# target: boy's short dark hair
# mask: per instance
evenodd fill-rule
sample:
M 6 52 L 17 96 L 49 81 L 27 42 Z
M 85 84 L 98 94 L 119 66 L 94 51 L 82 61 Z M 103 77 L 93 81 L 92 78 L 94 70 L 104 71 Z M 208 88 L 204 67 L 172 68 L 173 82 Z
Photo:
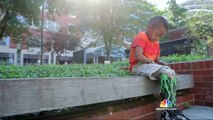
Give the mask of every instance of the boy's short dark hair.
M 157 26 L 160 24 L 161 24 L 166 28 L 164 29 L 168 30 L 168 23 L 166 19 L 164 17 L 160 16 L 156 16 L 154 17 L 153 17 L 149 20 L 148 24 L 152 25 Z

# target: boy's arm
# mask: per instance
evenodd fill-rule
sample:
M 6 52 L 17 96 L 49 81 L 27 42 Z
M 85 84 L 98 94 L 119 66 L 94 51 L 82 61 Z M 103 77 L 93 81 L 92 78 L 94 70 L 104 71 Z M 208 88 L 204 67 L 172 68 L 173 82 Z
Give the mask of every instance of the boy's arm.
M 135 50 L 136 48 L 135 52 L 135 56 L 136 60 L 144 63 L 154 63 L 154 61 L 153 61 L 142 54 L 143 52 L 143 48 L 138 46 L 136 46 Z
M 168 64 L 167 63 L 160 60 L 160 57 L 159 54 L 156 58 L 155 62 L 158 64 L 168 66 Z

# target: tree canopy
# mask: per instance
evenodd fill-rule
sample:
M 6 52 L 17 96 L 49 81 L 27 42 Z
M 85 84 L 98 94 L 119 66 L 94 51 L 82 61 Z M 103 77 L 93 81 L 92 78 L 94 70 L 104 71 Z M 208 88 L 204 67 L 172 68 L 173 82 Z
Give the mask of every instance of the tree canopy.
M 48 11 L 47 15 L 50 20 L 54 21 L 56 15 L 65 15 L 74 14 L 79 21 L 79 34 L 84 36 L 84 33 L 89 32 L 95 36 L 98 40 L 100 44 L 100 40 L 105 47 L 105 50 L 108 58 L 110 58 L 110 53 L 112 48 L 112 44 L 118 44 L 123 45 L 124 38 L 128 38 L 132 39 L 134 35 L 141 31 L 145 30 L 146 25 L 149 19 L 154 16 L 160 15 L 164 15 L 168 20 L 170 25 L 170 29 L 173 29 L 183 27 L 188 27 L 187 34 L 188 38 L 207 40 L 212 39 L 212 12 L 198 12 L 194 14 L 188 14 L 186 9 L 177 4 L 175 0 L 170 0 L 168 3 L 168 8 L 163 11 L 160 10 L 146 0 L 80 0 L 45 0 L 46 2 L 45 6 Z M 28 33 L 30 23 L 31 23 L 32 18 L 37 25 L 38 25 L 40 18 L 40 10 L 41 4 L 43 0 L 0 0 L 0 39 L 5 36 L 12 36 L 17 39 L 23 35 Z M 52 40 L 52 43 L 57 43 L 54 47 L 50 48 L 58 52 L 59 52 L 65 47 L 67 47 L 63 45 L 69 38 L 70 42 L 78 38 L 73 34 L 67 35 L 62 32 L 52 34 L 52 37 L 56 40 Z M 208 6 L 208 9 L 212 9 L 212 6 Z M 74 42 L 73 45 L 79 45 Z M 61 41 L 61 44 L 57 44 Z M 73 49 L 72 47 L 67 49 Z M 62 48 L 59 50 L 57 49 Z
M 208 42 L 209 43 L 213 41 L 213 18 L 213 14 L 212 12 L 208 12 L 198 11 L 187 19 L 187 29 L 186 36 L 192 40 L 193 40 L 194 50 L 195 53 L 200 54 L 207 54 L 208 52 Z M 211 46 L 209 46 L 209 47 L 213 47 Z
M 20 44 L 23 39 L 23 36 L 26 36 L 26 39 L 29 46 L 33 46 L 40 47 L 41 42 L 40 41 L 40 27 L 39 23 L 41 16 L 41 6 L 42 2 L 45 2 L 44 9 L 48 10 L 47 14 L 46 14 L 48 19 L 52 21 L 55 21 L 55 16 L 67 15 L 67 17 L 72 9 L 72 2 L 74 1 L 58 0 L 6 0 L 1 0 L 0 3 L 0 39 L 5 36 L 10 36 L 14 38 L 14 42 L 19 42 Z M 73 36 L 73 34 L 67 35 L 69 34 L 64 34 L 63 32 L 57 33 L 52 32 L 51 34 L 52 36 L 50 40 L 49 38 L 51 37 L 48 37 L 44 44 L 45 50 L 53 50 L 57 52 L 57 53 L 61 53 L 64 48 L 64 42 L 67 41 L 71 44 L 70 45 L 65 47 L 67 48 L 65 49 L 71 49 L 75 48 L 79 40 L 78 40 L 76 36 Z M 37 30 L 30 30 L 29 26 L 31 25 L 32 19 L 34 23 L 38 28 Z M 48 46 L 53 45 L 52 48 Z M 47 33 L 50 34 L 50 32 Z
M 186 18 L 187 14 L 186 11 L 188 10 L 182 7 L 176 3 L 176 0 L 171 0 L 167 3 L 168 5 L 167 12 L 165 12 L 166 17 L 168 18 L 169 24 L 170 29 L 174 29 L 178 28 L 185 27 L 186 23 Z
M 1 0 L 0 3 L 0 39 L 5 36 L 13 36 L 17 38 L 18 37 L 22 37 L 20 36 L 24 33 L 27 33 L 28 29 L 28 25 L 30 24 L 32 19 L 34 19 L 35 23 L 39 24 L 38 23 L 40 10 L 41 0 Z
M 85 0 L 79 0 L 77 5 L 81 5 L 84 6 L 83 8 L 79 6 L 77 10 L 79 11 L 80 24 L 81 28 L 81 32 L 90 31 L 94 32 L 99 36 L 99 40 L 103 41 L 108 59 L 110 58 L 110 52 L 112 48 L 112 44 L 124 44 L 122 40 L 126 37 L 131 38 L 135 36 L 133 35 L 137 33 L 140 31 L 144 30 L 149 19 L 155 15 L 159 15 L 163 12 L 161 12 L 153 5 L 144 0 L 139 0 L 135 1 L 131 0 L 109 0 L 93 1 L 93 3 L 89 2 Z

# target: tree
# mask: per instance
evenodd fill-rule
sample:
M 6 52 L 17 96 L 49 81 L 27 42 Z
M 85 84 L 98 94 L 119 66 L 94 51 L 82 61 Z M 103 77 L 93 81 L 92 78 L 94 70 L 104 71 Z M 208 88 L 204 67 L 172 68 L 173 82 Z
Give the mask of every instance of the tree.
M 186 11 L 188 10 L 180 6 L 176 3 L 176 0 L 170 0 L 167 4 L 169 5 L 168 9 L 165 10 L 168 12 L 165 12 L 166 17 L 169 19 L 169 25 L 170 29 L 174 29 L 182 27 L 184 27 L 186 22 L 185 19 L 186 21 Z
M 74 1 L 76 0 L 46 0 L 48 7 L 47 6 L 48 12 L 47 17 L 51 20 L 55 21 L 53 20 L 55 20 L 55 15 L 60 15 L 58 16 L 63 15 L 65 15 L 63 14 L 69 15 L 69 14 L 74 8 Z
M 0 3 L 0 39 L 5 36 L 12 36 L 16 38 L 21 38 L 23 33 L 27 34 L 28 32 L 28 26 L 30 23 L 32 18 L 33 20 L 34 18 L 35 23 L 38 23 L 40 10 L 41 0 L 1 0 Z
M 129 0 L 128 4 L 129 10 L 129 14 L 131 18 L 129 22 L 130 25 L 128 26 L 131 26 L 131 31 L 134 31 L 135 34 L 139 32 L 140 31 L 144 31 L 146 28 L 146 26 L 151 17 L 163 15 L 163 11 L 161 11 L 154 6 L 154 5 L 150 3 L 145 0 Z
M 99 40 L 102 40 L 104 44 L 107 57 L 107 59 L 110 59 L 110 53 L 112 48 L 112 44 L 122 44 L 123 42 L 124 37 L 131 38 L 133 37 L 133 35 L 144 29 L 148 21 L 151 17 L 156 15 L 160 15 L 160 11 L 157 10 L 153 5 L 149 3 L 144 0 L 139 0 L 135 1 L 131 0 L 103 0 L 99 1 L 87 2 L 86 0 L 82 0 L 77 2 L 79 3 L 77 4 L 84 6 L 83 9 L 79 5 L 79 9 L 78 9 L 80 17 L 81 32 L 87 31 L 91 31 L 95 34 L 94 35 L 98 36 Z
M 78 8 L 79 13 L 81 29 L 81 32 L 89 31 L 93 32 L 96 36 L 98 36 L 99 40 L 102 40 L 104 44 L 107 57 L 107 59 L 110 59 L 110 55 L 112 47 L 112 44 L 121 39 L 122 33 L 124 27 L 124 23 L 126 19 L 128 16 L 125 9 L 126 5 L 120 0 L 111 0 L 91 1 L 90 2 L 83 0 L 77 2 L 77 4 L 83 6 L 83 10 L 79 5 L 79 9 Z
M 162 16 L 164 13 L 164 11 L 162 11 L 157 8 L 152 4 L 148 2 L 146 1 L 148 0 L 129 0 L 128 3 L 128 9 L 130 17 L 129 21 L 128 22 L 128 27 L 130 28 L 128 32 L 129 33 L 129 37 L 133 37 L 132 35 L 136 34 L 141 31 L 144 31 L 148 22 L 150 19 L 151 18 L 155 16 Z M 164 36 L 163 39 L 163 40 L 168 38 L 168 36 Z M 162 39 L 159 40 L 162 41 Z
M 213 18 L 213 12 L 210 12 L 198 11 L 192 15 L 191 16 L 187 18 L 187 29 L 186 36 L 192 40 L 193 40 L 194 52 L 198 54 L 205 54 L 207 55 L 208 48 L 207 46 L 209 42 L 213 41 L 213 22 L 212 24 Z M 211 47 L 213 46 L 208 46 Z
M 121 1 L 117 0 L 118 1 L 110 0 L 103 0 L 102 3 L 102 5 L 99 12 L 99 18 L 97 24 L 96 24 L 99 29 L 103 39 L 105 47 L 107 58 L 109 60 L 110 60 L 110 56 L 112 47 L 112 43 L 119 39 L 119 38 L 122 34 L 123 23 L 125 22 L 126 17 L 124 13 L 125 13 L 125 7 L 123 3 Z
M 38 24 L 39 18 L 40 8 L 39 8 L 41 4 L 41 0 L 1 0 L 0 3 L 0 39 L 1 41 L 2 37 L 9 36 L 13 38 L 14 42 L 18 43 L 17 56 L 20 56 L 21 54 L 21 43 L 26 43 L 26 37 L 30 34 L 28 31 L 29 24 L 30 24 L 32 19 L 33 19 L 35 24 Z
M 74 49 L 78 46 L 79 40 L 79 38 L 75 36 L 73 36 L 59 32 L 55 33 L 53 33 L 52 36 L 51 40 L 48 40 L 45 44 L 46 51 L 50 51 L 52 50 L 56 52 L 56 53 L 60 55 L 60 54 L 65 52 L 65 50 L 76 50 Z
M 49 33 L 53 36 L 50 39 L 46 40 L 45 47 L 47 51 L 51 51 L 52 50 L 56 52 L 58 54 L 64 53 L 65 50 L 75 50 L 75 49 L 78 45 L 80 40 L 79 39 L 78 33 L 76 27 L 72 28 L 69 28 L 69 30 L 66 30 L 68 28 L 65 28 L 61 27 L 59 31 L 60 32 L 53 32 Z M 53 21 L 55 21 L 55 17 L 57 16 L 59 17 L 63 15 L 70 16 L 68 15 L 72 12 L 74 5 L 74 0 L 46 0 L 47 4 L 48 8 L 47 6 L 48 11 L 47 14 L 47 18 Z M 70 34 L 68 34 L 68 31 L 69 31 Z

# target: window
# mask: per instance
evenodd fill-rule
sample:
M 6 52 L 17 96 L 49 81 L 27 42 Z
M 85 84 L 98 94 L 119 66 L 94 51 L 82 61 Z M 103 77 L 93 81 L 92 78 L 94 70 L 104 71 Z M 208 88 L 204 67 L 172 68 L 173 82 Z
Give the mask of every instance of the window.
M 53 32 L 58 32 L 60 29 L 60 25 L 57 23 L 53 21 L 48 21 L 50 20 L 44 22 L 44 29 L 46 29 Z
M 10 44 L 10 37 L 8 35 L 7 37 L 3 37 L 1 41 L 0 39 L 0 45 L 4 45 L 9 46 Z
M 68 34 L 76 35 L 76 26 L 72 24 L 69 24 L 69 30 Z

